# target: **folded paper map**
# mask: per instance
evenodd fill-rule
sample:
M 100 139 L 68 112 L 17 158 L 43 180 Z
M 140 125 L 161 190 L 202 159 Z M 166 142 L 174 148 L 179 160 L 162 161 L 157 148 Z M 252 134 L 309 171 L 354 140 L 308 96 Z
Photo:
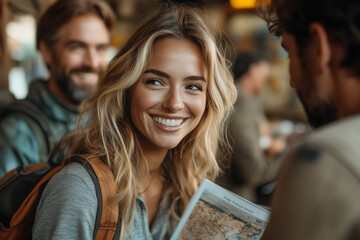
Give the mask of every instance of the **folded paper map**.
M 205 179 L 200 186 L 198 190 L 194 195 L 188 205 L 180 221 L 170 240 L 187 240 L 210 239 L 214 240 L 218 239 L 225 240 L 259 240 L 265 228 L 270 214 L 268 210 L 245 199 L 229 191 L 210 181 Z

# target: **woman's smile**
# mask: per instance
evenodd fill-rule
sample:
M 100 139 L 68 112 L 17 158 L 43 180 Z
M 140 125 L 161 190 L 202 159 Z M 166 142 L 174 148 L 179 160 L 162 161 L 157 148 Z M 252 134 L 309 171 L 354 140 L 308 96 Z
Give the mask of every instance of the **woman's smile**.
M 165 126 L 174 127 L 180 126 L 184 121 L 184 118 L 166 118 L 162 117 L 152 116 L 153 120 L 157 123 Z

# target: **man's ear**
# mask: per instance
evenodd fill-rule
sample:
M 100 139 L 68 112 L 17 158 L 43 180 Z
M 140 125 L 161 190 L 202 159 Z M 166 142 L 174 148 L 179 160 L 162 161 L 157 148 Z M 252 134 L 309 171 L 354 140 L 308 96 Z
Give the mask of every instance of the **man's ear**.
M 51 65 L 53 60 L 52 57 L 52 53 L 48 46 L 45 42 L 46 41 L 42 40 L 39 43 L 39 49 L 43 57 L 43 58 L 47 65 Z
M 317 72 L 317 74 L 314 80 L 316 82 L 318 95 L 325 99 L 334 99 L 334 97 L 338 88 L 336 79 L 336 74 L 333 72 L 338 70 L 336 70 L 340 60 L 341 60 L 341 52 L 337 45 L 332 42 L 328 34 L 323 26 L 319 23 L 312 23 L 309 27 L 310 33 L 312 37 L 312 54 L 313 58 L 312 64 L 314 64 Z
M 328 35 L 324 27 L 319 23 L 311 23 L 309 27 L 309 30 L 315 45 L 314 48 L 315 52 L 313 53 L 316 58 L 316 62 L 314 63 L 318 65 L 316 66 L 320 72 L 323 72 L 330 64 L 332 55 L 331 49 L 331 45 L 328 38 Z

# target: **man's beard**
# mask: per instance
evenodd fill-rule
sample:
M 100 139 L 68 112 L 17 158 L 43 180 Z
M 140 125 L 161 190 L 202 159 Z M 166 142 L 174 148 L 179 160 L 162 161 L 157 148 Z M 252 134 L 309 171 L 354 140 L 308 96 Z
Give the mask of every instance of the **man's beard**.
M 90 98 L 94 95 L 95 91 L 96 85 L 88 85 L 82 84 L 84 85 L 75 84 L 75 83 L 71 78 L 71 74 L 76 73 L 94 73 L 99 74 L 99 71 L 93 69 L 88 67 L 84 67 L 80 68 L 73 69 L 67 74 L 63 71 L 61 72 L 57 71 L 53 71 L 53 77 L 57 85 L 62 91 L 65 95 L 69 97 L 72 102 L 77 105 Z
M 300 100 L 304 108 L 307 118 L 309 125 L 313 128 L 317 128 L 338 120 L 338 112 L 335 106 L 324 101 L 325 100 L 318 99 L 317 102 L 316 106 L 311 107 L 307 104 L 303 97 L 302 98 L 300 94 L 298 94 Z
M 305 60 L 309 57 L 306 54 L 307 51 L 304 50 L 299 52 L 299 55 L 301 59 L 301 63 L 304 75 L 302 77 L 303 83 L 306 87 L 303 89 L 307 89 L 307 93 L 310 93 L 310 95 L 304 95 L 305 92 L 298 90 L 296 90 L 298 98 L 299 98 L 304 108 L 307 118 L 309 125 L 314 129 L 335 121 L 339 119 L 338 115 L 338 111 L 335 105 L 328 102 L 324 99 L 317 95 L 316 91 L 317 91 L 314 87 L 315 83 L 314 80 L 314 76 L 312 76 L 308 62 Z M 312 104 L 307 102 L 311 101 L 308 98 L 312 95 L 315 99 L 311 100 Z

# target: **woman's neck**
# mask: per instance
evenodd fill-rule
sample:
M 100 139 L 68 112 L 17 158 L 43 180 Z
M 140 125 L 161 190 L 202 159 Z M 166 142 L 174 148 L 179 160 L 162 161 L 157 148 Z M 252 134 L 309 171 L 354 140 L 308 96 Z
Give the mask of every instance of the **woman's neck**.
M 142 147 L 142 152 L 146 160 L 151 174 L 154 173 L 159 172 L 160 169 L 162 164 L 166 157 L 168 150 L 166 149 L 156 149 L 152 148 Z
M 161 178 L 161 166 L 167 154 L 167 149 L 166 151 L 147 148 L 142 147 L 142 152 L 147 163 L 149 172 L 149 175 L 145 177 L 145 176 L 140 178 L 138 183 L 140 188 L 140 192 L 145 192 L 152 184 L 152 180 L 154 179 Z

